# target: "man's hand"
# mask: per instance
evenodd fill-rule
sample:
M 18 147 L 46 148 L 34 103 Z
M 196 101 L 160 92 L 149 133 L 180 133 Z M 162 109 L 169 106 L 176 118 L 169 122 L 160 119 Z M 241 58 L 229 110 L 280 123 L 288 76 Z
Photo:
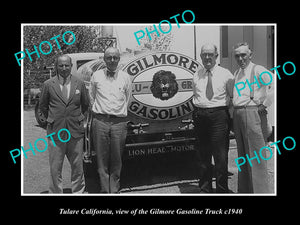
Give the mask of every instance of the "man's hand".
M 261 115 L 266 115 L 268 113 L 266 109 L 267 107 L 262 104 L 261 103 L 258 107 L 258 113 Z

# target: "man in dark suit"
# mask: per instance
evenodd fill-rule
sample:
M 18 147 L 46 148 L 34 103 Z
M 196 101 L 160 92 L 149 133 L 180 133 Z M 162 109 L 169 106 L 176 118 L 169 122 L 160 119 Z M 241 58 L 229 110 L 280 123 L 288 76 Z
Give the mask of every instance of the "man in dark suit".
M 208 43 L 202 46 L 200 56 L 203 64 L 203 68 L 199 69 L 193 78 L 193 90 L 194 92 L 193 101 L 195 108 L 193 115 L 195 130 L 197 136 L 198 148 L 197 153 L 199 165 L 199 185 L 201 193 L 213 193 L 212 184 L 213 169 L 215 169 L 216 175 L 216 193 L 226 193 L 231 192 L 228 188 L 228 175 L 227 177 L 228 165 L 229 135 L 229 116 L 228 107 L 232 93 L 232 88 L 233 76 L 230 71 L 222 67 L 218 66 L 217 62 L 218 52 L 217 47 L 213 44 Z M 215 168 L 211 165 L 212 156 L 214 159 Z
M 50 175 L 50 180 L 49 193 L 63 193 L 62 182 L 62 170 L 65 154 L 71 166 L 71 173 L 72 193 L 83 193 L 85 186 L 82 157 L 83 153 L 84 121 L 84 115 L 83 115 L 89 106 L 89 97 L 83 81 L 71 75 L 72 62 L 70 57 L 66 55 L 60 55 L 55 62 L 56 76 L 46 81 L 43 87 L 40 98 L 40 109 L 47 119 L 47 132 L 49 151 Z M 59 132 L 60 139 L 59 141 L 57 133 L 63 128 L 69 130 L 71 137 L 68 142 L 63 142 L 62 140 L 67 140 L 68 136 L 67 132 Z

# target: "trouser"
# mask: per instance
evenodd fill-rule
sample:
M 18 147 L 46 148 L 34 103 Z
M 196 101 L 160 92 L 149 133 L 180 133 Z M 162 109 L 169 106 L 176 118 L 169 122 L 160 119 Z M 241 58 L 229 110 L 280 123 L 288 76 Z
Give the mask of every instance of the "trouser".
M 199 185 L 201 189 L 206 192 L 212 192 L 212 185 L 213 167 L 211 163 L 212 157 L 213 155 L 215 164 L 216 182 L 216 192 L 221 193 L 228 192 L 228 179 L 227 175 L 228 169 L 228 161 L 229 139 L 229 115 L 227 107 L 215 107 L 217 108 L 206 109 L 196 108 L 193 113 L 193 117 L 194 123 L 197 139 L 197 152 L 199 171 Z
M 94 114 L 94 118 L 92 124 L 92 135 L 93 139 L 94 149 L 96 153 L 98 168 L 98 172 L 100 180 L 100 193 L 118 193 L 120 189 L 120 178 L 122 166 L 122 154 L 125 147 L 125 142 L 127 134 L 127 123 L 126 118 L 122 118 L 114 117 L 110 118 L 98 114 Z
M 233 119 L 234 131 L 237 144 L 238 157 L 243 157 L 246 159 L 246 163 L 240 167 L 241 171 L 238 171 L 238 193 L 270 193 L 269 188 L 267 170 L 267 162 L 264 160 L 259 158 L 259 162 L 255 157 L 254 152 L 255 151 L 259 157 L 259 150 L 266 145 L 263 129 L 264 129 L 265 125 L 261 122 L 265 120 L 263 115 L 262 120 L 258 112 L 258 107 L 245 107 L 243 108 L 237 108 L 234 110 Z M 266 159 L 266 152 L 261 150 L 261 155 Z M 251 160 L 251 166 L 246 157 L 246 153 Z
M 85 185 L 82 156 L 83 158 L 83 138 L 75 138 L 71 137 L 69 141 L 65 143 L 59 141 L 55 141 L 55 145 L 49 137 L 48 141 L 49 151 L 50 174 L 50 178 L 49 193 L 63 193 L 62 180 L 62 169 L 65 156 L 66 155 L 71 167 L 71 177 L 72 193 L 84 193 Z

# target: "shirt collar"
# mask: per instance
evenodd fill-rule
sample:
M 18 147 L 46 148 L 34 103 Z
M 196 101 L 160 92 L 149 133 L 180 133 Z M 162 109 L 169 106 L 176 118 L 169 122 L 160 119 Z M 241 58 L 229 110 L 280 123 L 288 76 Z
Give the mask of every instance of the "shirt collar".
M 64 78 L 62 76 L 58 75 L 58 80 L 61 85 L 63 85 L 64 83 Z M 71 79 L 71 75 L 72 77 L 71 73 L 66 79 L 65 85 L 66 84 L 68 84 L 69 84 L 69 83 Z
M 216 64 L 210 69 L 209 70 L 211 73 L 213 75 L 215 71 L 217 66 L 219 65 Z M 203 69 L 205 69 L 205 72 L 206 74 L 208 70 L 205 68 Z
M 254 64 L 250 61 L 246 68 L 245 67 L 244 71 L 248 71 L 251 70 L 251 69 L 253 65 Z M 241 67 L 240 70 L 241 71 L 242 71 Z
M 109 78 L 116 79 L 118 75 L 118 70 L 117 68 L 114 72 L 113 70 L 114 74 L 113 76 L 110 76 L 107 74 L 108 70 L 106 67 L 104 70 L 104 73 L 108 79 Z M 111 71 L 108 72 L 111 73 Z

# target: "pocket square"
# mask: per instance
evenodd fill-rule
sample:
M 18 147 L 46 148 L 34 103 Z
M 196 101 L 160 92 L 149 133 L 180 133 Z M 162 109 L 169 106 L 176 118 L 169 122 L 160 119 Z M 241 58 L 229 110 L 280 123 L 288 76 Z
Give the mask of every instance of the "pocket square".
M 76 89 L 75 94 L 79 94 L 80 92 L 80 90 Z

